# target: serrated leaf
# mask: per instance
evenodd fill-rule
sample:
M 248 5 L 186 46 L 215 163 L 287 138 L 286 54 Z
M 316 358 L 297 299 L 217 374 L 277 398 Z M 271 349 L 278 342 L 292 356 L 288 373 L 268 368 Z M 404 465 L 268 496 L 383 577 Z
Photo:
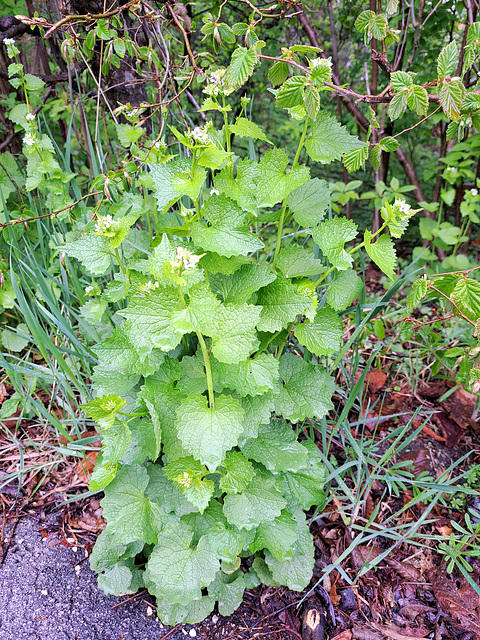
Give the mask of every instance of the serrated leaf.
M 144 496 L 148 483 L 148 475 L 146 469 L 138 465 L 122 466 L 113 482 L 105 489 L 105 496 L 101 502 L 104 516 L 108 523 L 108 532 L 114 535 L 117 544 L 127 544 L 141 539 L 148 544 L 156 543 L 156 528 L 154 524 L 154 513 L 149 500 Z
M 272 522 L 281 512 L 286 505 L 286 501 L 276 487 L 274 475 L 258 472 L 242 493 L 227 494 L 224 499 L 223 511 L 228 521 L 239 529 L 252 529 L 265 522 Z
M 480 283 L 477 281 L 467 277 L 460 277 L 453 291 L 450 296 L 462 313 L 475 323 L 480 319 Z
M 297 539 L 297 524 L 293 519 L 291 514 L 284 510 L 274 521 L 267 524 L 262 524 L 258 527 L 254 541 L 250 546 L 250 551 L 254 553 L 263 549 L 267 549 L 273 557 L 281 562 L 292 559 L 292 549 Z
M 370 146 L 369 153 L 369 159 L 371 164 L 373 168 L 378 169 L 379 169 L 380 165 L 381 150 L 379 145 L 378 144 L 376 145 Z
M 269 425 L 260 425 L 257 437 L 249 439 L 241 446 L 242 452 L 249 458 L 261 463 L 270 471 L 276 472 L 297 471 L 307 465 L 308 451 L 297 441 L 297 437 L 290 425 L 283 421 L 283 420 L 271 420 Z
M 180 624 L 195 624 L 203 621 L 213 612 L 215 605 L 215 598 L 208 596 L 203 596 L 185 605 L 179 604 L 168 604 L 157 596 L 157 606 L 156 613 L 160 620 L 166 625 L 173 626 Z
M 259 426 L 270 422 L 271 415 L 274 409 L 274 397 L 273 393 L 269 392 L 260 396 L 246 396 L 241 399 L 242 408 L 244 409 L 245 414 L 241 439 L 245 439 L 249 437 L 257 437 Z
M 229 130 L 237 136 L 242 137 L 249 137 L 253 139 L 257 139 L 272 144 L 268 139 L 262 129 L 258 125 L 251 121 L 243 117 L 238 117 L 234 124 L 229 125 Z
M 103 275 L 109 268 L 111 264 L 111 258 L 109 254 L 109 238 L 89 234 L 83 234 L 80 238 L 64 246 L 63 249 L 69 257 L 73 257 L 79 260 L 87 271 L 95 275 Z
M 208 590 L 211 595 L 218 600 L 218 610 L 221 616 L 231 616 L 242 602 L 244 592 L 247 587 L 244 575 L 241 571 L 239 576 L 232 576 L 235 578 L 230 581 L 228 576 L 220 572 L 217 576 L 216 580 L 210 585 Z
M 347 253 L 344 248 L 345 243 L 355 238 L 357 234 L 357 225 L 351 220 L 341 217 L 335 217 L 320 224 L 312 233 L 314 240 L 334 267 L 340 270 L 345 270 L 351 267 L 353 260 L 352 256 Z
M 258 61 L 258 56 L 256 50 L 253 48 L 248 49 L 243 47 L 240 47 L 233 52 L 230 65 L 227 69 L 225 76 L 225 80 L 227 84 L 233 87 L 238 87 L 244 84 L 248 78 L 253 73 L 255 66 Z
M 189 514 L 198 512 L 196 508 L 191 504 L 181 492 L 177 484 L 168 479 L 166 476 L 164 468 L 157 464 L 148 466 L 149 483 L 146 491 L 146 495 L 151 501 L 155 503 L 161 515 L 168 515 L 173 514 L 179 518 Z
M 256 356 L 232 365 L 217 363 L 215 367 L 215 371 L 224 386 L 238 393 L 243 396 L 248 395 L 261 395 L 266 392 L 275 388 L 278 377 L 278 361 L 271 353 L 258 353 Z
M 296 326 L 294 334 L 298 341 L 314 354 L 318 356 L 332 354 L 340 349 L 343 332 L 342 324 L 337 312 L 329 307 L 324 307 L 317 310 L 315 318 L 313 322 L 305 322 Z
M 313 123 L 312 131 L 305 141 L 305 147 L 310 158 L 315 161 L 325 164 L 331 163 L 334 160 L 341 159 L 344 154 L 357 148 L 366 146 L 364 142 L 360 141 L 357 137 L 350 134 L 347 131 L 336 119 L 325 111 L 320 111 L 314 124 Z
M 308 462 L 307 466 L 294 473 L 290 472 L 283 474 L 283 493 L 290 502 L 294 501 L 301 505 L 302 508 L 306 510 L 314 506 L 322 506 L 325 500 L 324 485 L 326 474 L 323 464 L 316 445 L 310 440 L 305 440 L 302 444 L 308 451 Z
M 291 192 L 300 187 L 309 179 L 310 172 L 308 167 L 304 165 L 298 165 L 291 169 L 289 173 L 285 173 L 288 163 L 288 155 L 284 149 L 273 149 L 265 153 L 258 165 L 257 172 L 257 183 L 256 190 L 257 206 L 261 207 L 272 206 L 288 197 Z
M 132 343 L 140 350 L 150 351 L 153 347 L 157 347 L 164 351 L 169 351 L 175 348 L 181 341 L 182 332 L 175 328 L 172 324 L 172 318 L 175 312 L 180 312 L 184 306 L 177 287 L 169 284 L 163 284 L 149 293 L 142 295 L 136 295 L 131 298 L 128 307 L 118 313 L 127 319 L 126 331 Z
M 206 479 L 203 477 L 209 473 L 207 468 L 191 456 L 179 458 L 170 462 L 164 467 L 164 471 L 167 478 L 176 484 L 181 492 L 193 506 L 195 506 L 202 514 L 207 507 L 213 495 L 215 486 L 212 480 Z
M 189 333 L 198 331 L 205 335 L 213 335 L 217 329 L 218 323 L 218 316 L 221 310 L 221 303 L 205 282 L 202 282 L 192 286 L 189 290 L 189 300 L 186 308 L 174 312 L 171 317 L 171 322 L 175 329 L 182 333 Z
M 222 491 L 228 494 L 233 494 L 242 492 L 254 477 L 255 473 L 252 463 L 241 453 L 237 451 L 232 451 L 227 454 L 222 464 L 225 470 L 225 474 L 220 478 L 220 487 Z
M 300 511 L 293 515 L 297 525 L 297 538 L 292 549 L 292 560 L 281 561 L 273 557 L 268 550 L 265 554 L 265 560 L 272 573 L 273 579 L 280 584 L 288 586 L 289 589 L 296 591 L 301 591 L 307 587 L 311 579 L 315 561 L 313 540 L 305 520 L 304 512 Z
M 445 114 L 451 119 L 455 121 L 459 121 L 464 96 L 465 94 L 465 88 L 463 84 L 460 80 L 452 80 L 448 82 L 446 81 L 442 81 L 439 93 L 439 97 L 440 103 Z
M 282 248 L 277 258 L 277 266 L 282 272 L 286 278 L 317 276 L 324 272 L 326 269 L 323 265 L 321 260 L 315 258 L 311 251 L 300 246 L 292 244 L 290 246 Z
M 167 523 L 158 536 L 158 543 L 151 554 L 145 569 L 145 579 L 154 585 L 155 593 L 166 600 L 169 604 L 186 604 L 200 598 L 202 594 L 202 587 L 207 587 L 214 579 L 219 567 L 219 561 L 216 554 L 212 550 L 205 538 L 201 538 L 196 547 L 191 547 L 193 532 L 191 528 L 182 522 L 176 523 Z
M 278 106 L 285 108 L 291 108 L 303 104 L 303 94 L 307 78 L 304 76 L 294 76 L 287 79 L 279 89 L 277 95 L 276 101 Z
M 369 151 L 367 146 L 363 147 L 360 147 L 344 154 L 343 159 L 343 163 L 345 167 L 349 172 L 357 170 L 364 166 L 365 163 L 368 158 Z
M 210 277 L 210 282 L 212 289 L 220 293 L 225 303 L 229 303 L 242 304 L 248 301 L 256 291 L 272 282 L 276 279 L 275 273 L 266 262 L 254 264 L 250 263 L 243 266 L 231 275 L 226 275 L 214 277 Z
M 217 273 L 229 275 L 240 269 L 243 265 L 249 262 L 247 257 L 241 256 L 232 256 L 230 259 L 213 252 L 207 252 L 198 264 L 211 274 L 217 274 Z
M 118 412 L 126 405 L 126 401 L 114 394 L 111 394 L 100 397 L 98 397 L 91 401 L 80 406 L 86 411 L 88 417 L 97 422 L 102 428 L 106 429 L 112 425 Z
M 289 67 L 288 63 L 278 61 L 271 67 L 268 73 L 268 78 L 274 87 L 279 85 L 285 82 L 288 77 L 289 73 Z
M 396 151 L 399 147 L 400 145 L 398 141 L 394 138 L 389 136 L 386 137 L 380 140 L 379 145 L 380 149 L 383 151 L 388 152 L 392 152 Z
M 140 353 L 133 344 L 125 331 L 124 325 L 115 328 L 109 338 L 95 346 L 95 352 L 102 364 L 112 367 L 118 371 L 127 375 L 148 375 L 152 373 L 162 361 L 162 356 L 158 352 L 145 355 Z
M 214 177 L 215 188 L 219 191 L 238 203 L 241 208 L 252 213 L 256 213 L 257 204 L 256 197 L 257 164 L 254 160 L 249 160 L 245 158 L 238 163 L 236 171 L 236 176 L 234 177 L 230 168 L 224 169 Z
M 240 435 L 242 431 L 244 412 L 238 400 L 230 396 L 222 395 L 215 398 L 215 404 L 213 408 L 209 407 L 207 398 L 200 394 L 192 394 L 183 400 L 176 412 L 175 426 L 180 440 L 187 451 L 213 471 L 221 464 L 227 451 L 237 444 Z
M 437 67 L 438 79 L 440 81 L 451 76 L 456 75 L 456 69 L 458 65 L 459 57 L 459 53 L 457 45 L 455 41 L 452 41 L 443 48 L 438 56 Z
M 394 96 L 390 102 L 388 108 L 388 113 L 391 120 L 395 120 L 399 118 L 406 111 L 408 98 L 406 92 L 402 92 Z
M 320 106 L 320 94 L 317 88 L 313 86 L 307 86 L 305 91 L 303 103 L 307 116 L 313 120 L 315 120 L 318 110 Z M 324 81 L 331 81 L 331 71 L 327 66 L 325 69 L 325 73 L 327 77 Z M 315 68 L 312 72 L 312 81 L 314 78 L 315 72 Z M 320 78 L 315 78 L 320 83 Z
M 412 288 L 406 299 L 406 306 L 407 312 L 411 311 L 418 306 L 422 299 L 426 296 L 427 290 L 427 282 L 425 278 L 420 278 L 413 283 Z
M 215 252 L 222 256 L 229 257 L 236 255 L 246 255 L 260 249 L 265 245 L 253 234 L 246 227 L 245 213 L 229 198 L 223 194 L 219 196 L 215 195 L 209 198 L 202 210 L 202 214 L 208 223 L 199 220 L 192 224 L 191 235 L 195 244 L 206 250 Z
M 396 71 L 391 74 L 391 80 L 392 90 L 396 93 L 406 91 L 413 83 L 412 75 L 410 73 L 402 71 Z
M 259 343 L 256 334 L 255 328 L 260 321 L 261 307 L 246 304 L 240 305 L 229 305 L 222 306 L 216 331 L 212 336 L 212 351 L 214 356 L 221 362 L 229 364 L 234 364 L 246 359 L 255 350 Z
M 305 362 L 301 357 L 290 354 L 284 354 L 280 360 L 280 377 L 284 382 L 276 401 L 276 411 L 285 418 L 295 423 L 307 418 L 320 418 L 327 414 L 333 407 L 331 400 L 334 388 L 332 379 L 322 367 Z
M 323 220 L 326 211 L 329 205 L 331 194 L 330 185 L 324 180 L 315 178 L 307 180 L 305 184 L 293 191 L 288 198 L 288 205 L 293 215 L 294 220 L 302 227 L 309 227 L 314 226 Z
M 414 84 L 407 91 L 407 104 L 408 108 L 414 111 L 417 115 L 422 116 L 427 115 L 428 103 L 428 94 L 425 88 Z
M 326 301 L 328 305 L 337 311 L 341 311 L 347 308 L 349 304 L 355 300 L 360 294 L 363 289 L 363 280 L 352 270 L 348 270 L 338 274 L 336 278 L 331 284 L 327 294 Z
M 192 175 L 192 163 L 190 159 L 177 157 L 167 162 L 149 165 L 150 176 L 154 184 L 154 190 L 160 212 L 164 213 L 184 195 L 188 195 L 193 200 L 197 199 L 206 178 L 206 171 L 197 165 L 194 170 Z
M 369 256 L 373 261 L 392 281 L 395 277 L 396 254 L 394 245 L 389 235 L 384 234 L 377 238 L 376 243 L 371 243 L 372 233 L 367 229 L 364 236 L 365 248 Z
M 257 327 L 261 331 L 276 332 L 287 326 L 290 322 L 294 322 L 298 315 L 305 315 L 313 319 L 315 308 L 311 297 L 306 293 L 299 291 L 298 287 L 288 280 L 279 276 L 276 280 L 267 286 L 260 290 L 257 300 L 257 304 L 262 306 L 261 315 Z

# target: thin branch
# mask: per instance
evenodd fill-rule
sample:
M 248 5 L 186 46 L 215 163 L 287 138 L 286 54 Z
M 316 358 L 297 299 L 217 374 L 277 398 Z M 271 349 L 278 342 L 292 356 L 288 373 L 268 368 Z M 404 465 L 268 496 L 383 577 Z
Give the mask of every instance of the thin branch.
M 23 219 L 20 218 L 9 221 L 9 222 L 0 224 L 0 229 L 4 228 L 8 226 L 13 226 L 17 224 L 27 224 L 34 221 L 44 218 L 49 217 L 54 218 L 63 211 L 70 210 L 82 201 L 92 196 L 103 195 L 103 192 L 98 191 L 87 194 L 78 200 L 71 204 L 57 211 L 42 215 Z

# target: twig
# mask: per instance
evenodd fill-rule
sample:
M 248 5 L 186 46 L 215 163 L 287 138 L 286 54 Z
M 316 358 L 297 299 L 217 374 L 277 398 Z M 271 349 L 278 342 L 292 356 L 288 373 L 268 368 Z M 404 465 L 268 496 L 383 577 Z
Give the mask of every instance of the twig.
M 195 57 L 191 49 L 189 40 L 186 32 L 178 17 L 173 9 L 170 4 L 166 1 L 165 5 L 171 16 L 175 24 L 182 34 L 186 48 L 194 70 L 197 70 L 198 68 L 195 61 Z

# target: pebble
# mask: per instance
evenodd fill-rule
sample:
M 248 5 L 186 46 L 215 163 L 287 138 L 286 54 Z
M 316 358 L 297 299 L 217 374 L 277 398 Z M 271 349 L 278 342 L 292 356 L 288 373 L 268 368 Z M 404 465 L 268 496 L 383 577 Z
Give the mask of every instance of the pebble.
M 154 611 L 153 611 L 152 607 L 148 606 L 147 609 L 147 617 L 150 617 L 154 615 Z
M 217 624 L 218 620 L 219 619 L 217 615 L 213 615 L 211 620 L 213 624 Z
M 190 637 L 196 637 L 197 633 L 195 629 L 192 628 L 189 632 Z
M 48 595 L 48 591 L 46 590 L 41 590 L 42 595 L 46 596 Z

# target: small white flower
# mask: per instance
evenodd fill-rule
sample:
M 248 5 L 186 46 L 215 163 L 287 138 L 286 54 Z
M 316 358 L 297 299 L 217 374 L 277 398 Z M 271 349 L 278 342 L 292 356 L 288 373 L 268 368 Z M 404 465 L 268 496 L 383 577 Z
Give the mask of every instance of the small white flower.
M 199 256 L 194 254 L 188 250 L 181 247 L 177 247 L 175 259 L 170 260 L 171 266 L 175 269 L 183 266 L 184 269 L 191 269 L 195 268 L 198 263 L 205 253 Z
M 471 197 L 472 196 L 477 196 L 479 192 L 478 191 L 476 188 L 474 188 L 470 190 Z
M 211 142 L 207 132 L 203 128 L 199 127 L 195 127 L 194 129 L 187 132 L 187 136 L 191 138 L 194 142 L 198 142 L 202 144 L 208 144 Z
M 154 146 L 159 149 L 164 149 L 167 147 L 166 142 L 162 139 L 155 142 Z
M 160 287 L 159 281 L 153 282 L 150 279 L 148 282 L 143 285 L 142 284 L 139 288 L 141 292 L 148 294 L 152 291 Z
M 210 196 L 215 195 L 220 195 L 220 192 L 214 188 L 212 188 L 210 192 Z
M 136 116 L 136 112 L 135 110 L 125 111 L 126 116 L 132 118 Z
M 15 45 L 16 43 L 16 41 L 12 38 L 5 38 L 3 41 L 3 43 L 7 46 L 11 45 Z
M 107 216 L 103 217 L 99 217 L 95 226 L 95 233 L 102 233 L 106 231 L 112 226 L 114 222 L 112 217 L 109 213 Z
M 313 68 L 322 67 L 328 67 L 330 70 L 332 67 L 332 61 L 328 59 L 321 58 L 317 58 L 317 59 L 311 61 L 311 65 Z
M 93 292 L 94 289 L 93 286 L 90 285 L 85 288 L 85 293 L 89 294 L 89 293 Z
M 35 138 L 32 134 L 28 133 L 24 136 L 23 141 L 23 143 L 28 147 L 32 147 L 36 142 Z
M 35 115 L 33 113 L 29 113 L 24 117 L 29 121 L 35 121 Z

